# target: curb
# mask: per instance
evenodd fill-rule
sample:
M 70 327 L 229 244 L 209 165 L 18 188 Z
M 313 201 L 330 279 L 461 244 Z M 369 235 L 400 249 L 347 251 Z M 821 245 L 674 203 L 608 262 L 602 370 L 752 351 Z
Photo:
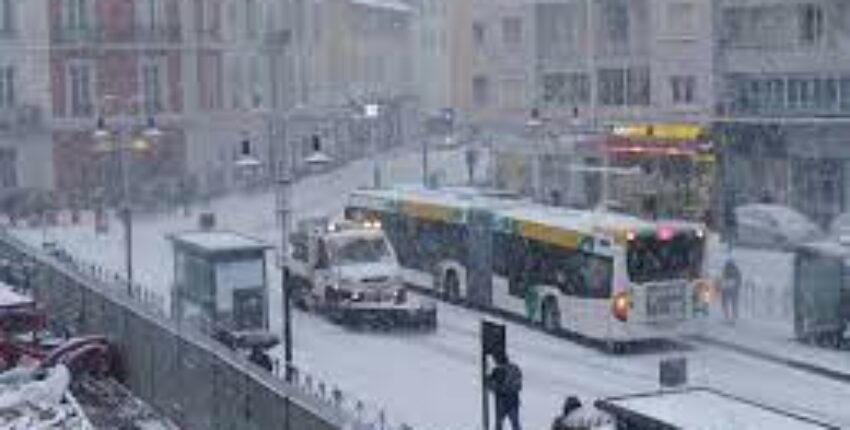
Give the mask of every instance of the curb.
M 778 364 L 843 383 L 850 384 L 850 372 L 841 371 L 795 359 L 784 357 L 753 348 L 703 335 L 694 335 L 693 339 L 744 355 Z

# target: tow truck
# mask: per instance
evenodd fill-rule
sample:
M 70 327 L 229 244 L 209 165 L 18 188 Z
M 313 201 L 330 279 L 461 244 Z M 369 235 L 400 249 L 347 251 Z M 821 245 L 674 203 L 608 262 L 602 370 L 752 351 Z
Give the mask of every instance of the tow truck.
M 437 323 L 437 312 L 435 304 L 409 294 L 400 274 L 400 269 L 395 252 L 386 237 L 378 221 L 346 221 L 330 222 L 325 218 L 303 220 L 291 236 L 291 258 L 287 259 L 288 273 L 294 304 L 304 310 L 320 313 L 335 323 L 354 329 L 370 329 L 383 330 L 402 329 L 435 330 Z

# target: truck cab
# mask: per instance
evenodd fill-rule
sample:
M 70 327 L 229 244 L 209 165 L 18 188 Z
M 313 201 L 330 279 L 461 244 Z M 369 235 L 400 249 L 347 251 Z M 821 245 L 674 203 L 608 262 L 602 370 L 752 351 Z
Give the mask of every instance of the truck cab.
M 296 305 L 304 309 L 323 313 L 335 322 L 358 327 L 366 325 L 387 328 L 402 326 L 428 327 L 436 324 L 436 310 L 423 305 L 409 295 L 400 274 L 400 269 L 394 249 L 386 237 L 379 222 L 366 221 L 362 222 L 326 222 L 322 220 L 310 220 L 299 225 L 297 232 L 292 235 L 292 254 L 288 264 Z

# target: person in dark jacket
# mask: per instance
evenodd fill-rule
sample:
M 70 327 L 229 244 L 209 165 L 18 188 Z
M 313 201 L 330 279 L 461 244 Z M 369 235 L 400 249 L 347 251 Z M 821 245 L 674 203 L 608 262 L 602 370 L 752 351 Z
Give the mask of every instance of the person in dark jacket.
M 522 375 L 518 366 L 510 361 L 506 354 L 499 354 L 494 357 L 496 365 L 488 377 L 487 384 L 489 388 L 493 393 L 495 398 L 495 414 L 496 418 L 495 429 L 502 430 L 505 419 L 509 420 L 513 430 L 521 430 L 519 414 L 520 400 L 520 392 L 522 388 Z
M 721 287 L 721 299 L 724 315 L 727 321 L 734 322 L 738 316 L 738 308 L 739 298 L 742 281 L 742 276 L 739 268 L 733 259 L 729 258 L 726 262 L 723 271 L 723 279 Z
M 249 360 L 257 365 L 262 368 L 270 372 L 274 371 L 273 370 L 273 363 L 271 359 L 267 353 L 263 349 L 258 346 L 254 346 L 251 351 L 249 356 Z

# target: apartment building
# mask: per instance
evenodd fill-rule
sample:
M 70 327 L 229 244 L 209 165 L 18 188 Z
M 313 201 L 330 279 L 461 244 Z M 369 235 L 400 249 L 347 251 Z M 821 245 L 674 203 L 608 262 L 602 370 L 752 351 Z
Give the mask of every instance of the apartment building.
M 711 2 L 692 0 L 548 0 L 524 1 L 499 0 L 479 3 L 471 30 L 475 52 L 475 73 L 472 84 L 473 100 L 480 119 L 497 123 L 539 107 L 548 118 L 581 118 L 589 121 L 620 122 L 650 120 L 705 121 L 713 108 Z
M 717 1 L 715 18 L 717 87 L 717 112 L 723 119 L 717 126 L 718 134 L 727 147 L 730 155 L 725 163 L 727 184 L 725 198 L 728 204 L 758 200 L 778 201 L 796 207 L 824 225 L 837 214 L 847 210 L 850 199 L 850 83 L 850 3 L 839 0 L 735 1 Z

